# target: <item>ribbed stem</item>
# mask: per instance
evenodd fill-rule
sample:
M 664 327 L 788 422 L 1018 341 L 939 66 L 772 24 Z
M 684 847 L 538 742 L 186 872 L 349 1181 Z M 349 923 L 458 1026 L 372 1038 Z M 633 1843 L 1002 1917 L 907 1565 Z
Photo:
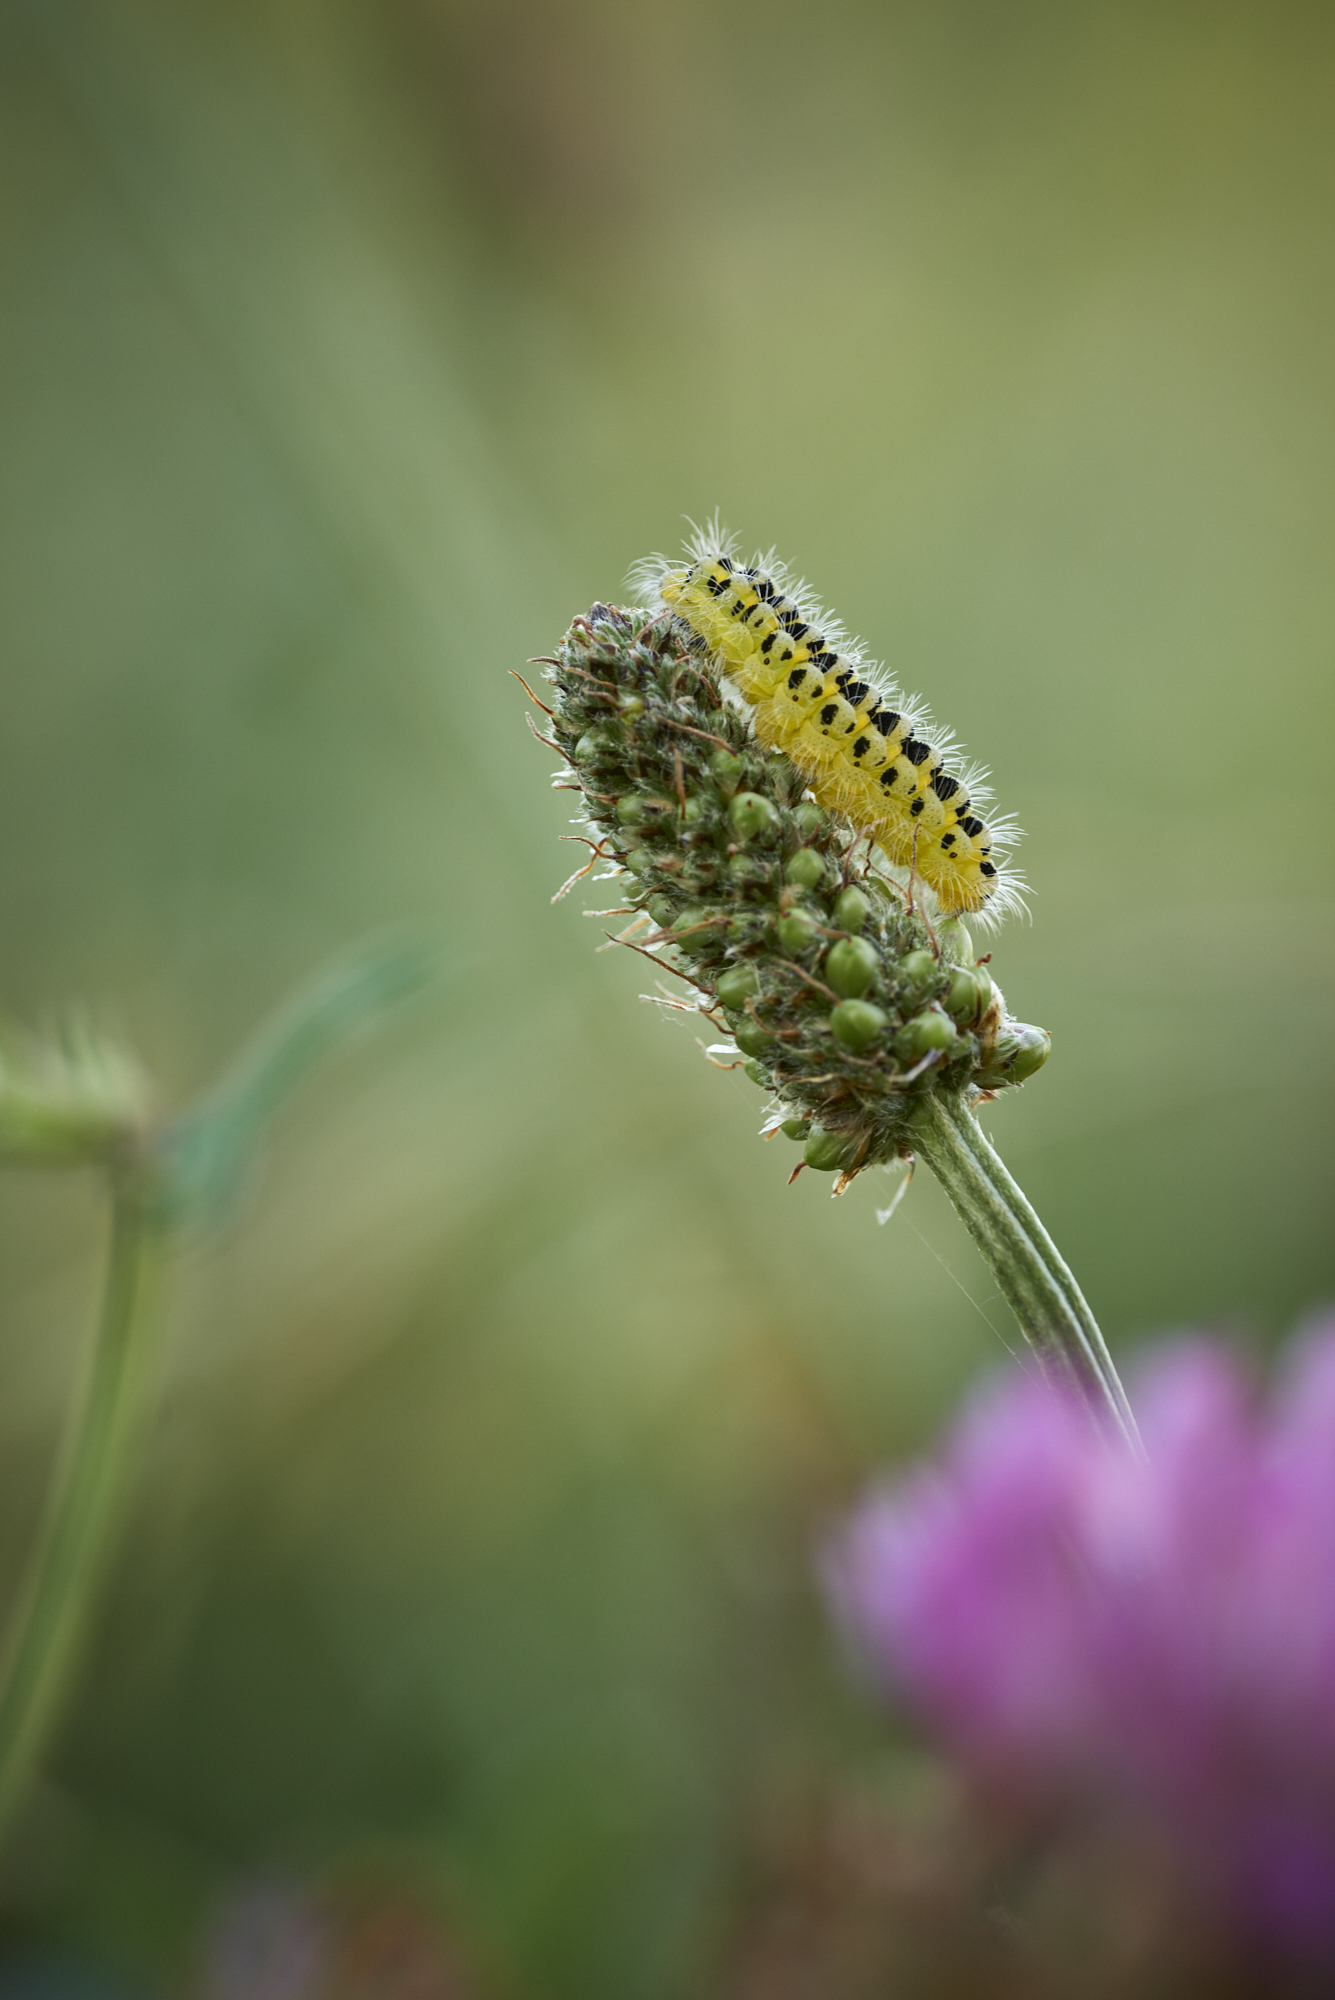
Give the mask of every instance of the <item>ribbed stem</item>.
M 1120 1432 L 1138 1452 L 1141 1448 L 1134 1417 L 1098 1326 L 1081 1291 L 1036 1214 L 959 1094 L 938 1089 L 925 1098 L 912 1123 L 911 1138 L 915 1150 L 937 1176 L 979 1249 L 1048 1377 L 1079 1392 L 1098 1421 Z
M 110 1245 L 101 1311 L 82 1391 L 70 1420 L 26 1582 L 14 1613 L 0 1669 L 0 1841 L 7 1835 L 31 1774 L 43 1750 L 85 1628 L 96 1572 L 115 1516 L 116 1502 L 141 1400 L 156 1235 L 136 1185 L 114 1190 Z

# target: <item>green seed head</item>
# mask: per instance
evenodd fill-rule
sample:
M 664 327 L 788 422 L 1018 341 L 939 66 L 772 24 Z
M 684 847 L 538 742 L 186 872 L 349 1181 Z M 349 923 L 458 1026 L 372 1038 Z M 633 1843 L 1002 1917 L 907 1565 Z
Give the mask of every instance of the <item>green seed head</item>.
M 870 911 L 870 903 L 862 891 L 852 885 L 840 892 L 834 907 L 834 922 L 836 927 L 854 933 L 861 932 Z
M 656 862 L 653 854 L 648 848 L 640 847 L 631 851 L 626 857 L 624 865 L 631 873 L 642 879 L 650 876 L 655 872 Z
M 643 714 L 645 705 L 644 700 L 637 694 L 633 693 L 621 696 L 618 704 L 620 713 L 624 721 L 632 723 Z
M 856 1052 L 866 1049 L 882 1035 L 888 1025 L 888 1017 L 882 1009 L 864 1000 L 851 998 L 841 1001 L 830 1014 L 830 1027 L 836 1039 L 844 1046 Z
M 721 975 L 716 984 L 717 997 L 723 1006 L 731 1008 L 743 1008 L 747 999 L 759 994 L 760 982 L 756 970 L 750 963 L 730 968 Z
M 595 765 L 610 754 L 615 747 L 615 740 L 603 726 L 595 726 L 582 734 L 575 747 L 574 758 L 577 766 Z
M 1042 1067 L 1050 1055 L 1051 1035 L 1041 1028 L 1008 1020 L 999 1034 L 989 1062 L 974 1079 L 981 1087 L 993 1089 L 1020 1084 Z
M 966 967 L 972 967 L 975 956 L 974 946 L 969 931 L 958 917 L 945 918 L 937 924 L 936 934 L 943 958 L 951 964 Z
M 828 983 L 841 998 L 861 998 L 871 985 L 879 966 L 878 954 L 868 940 L 858 937 L 837 941 L 827 954 L 824 963 L 824 975 Z
M 740 781 L 744 766 L 741 759 L 725 749 L 716 749 L 710 759 L 710 770 L 719 787 L 727 794 L 734 792 Z
M 798 829 L 804 839 L 811 840 L 827 830 L 829 825 L 828 817 L 820 807 L 809 801 L 804 801 L 796 807 L 793 816 Z
M 788 859 L 784 871 L 785 879 L 789 884 L 814 891 L 824 880 L 826 869 L 824 860 L 818 852 L 809 848 L 800 848 Z
M 938 963 L 930 951 L 921 949 L 909 952 L 901 962 L 901 974 L 906 981 L 915 985 L 924 986 L 936 978 L 939 970 Z
M 784 951 L 791 956 L 800 955 L 819 935 L 819 928 L 814 918 L 805 911 L 795 908 L 778 920 L 776 930 L 779 942 Z
M 733 881 L 741 885 L 758 887 L 766 885 L 769 879 L 769 873 L 763 861 L 748 853 L 740 852 L 729 857 L 727 865 L 728 874 Z
M 976 1019 L 990 999 L 991 981 L 986 974 L 981 976 L 973 969 L 962 967 L 952 974 L 944 1002 L 947 1011 L 958 1023 Z
M 751 1080 L 762 1087 L 769 1087 L 769 1078 L 764 1068 L 758 1061 L 749 1060 L 743 1064 L 744 1074 Z
M 619 798 L 616 805 L 617 818 L 623 824 L 632 826 L 641 824 L 645 817 L 645 801 L 640 795 L 631 793 Z
M 661 893 L 657 893 L 648 898 L 645 908 L 655 923 L 661 928 L 669 928 L 674 920 L 674 907 L 670 898 Z
M 761 838 L 776 831 L 780 823 L 778 813 L 769 800 L 754 792 L 736 792 L 730 801 L 728 811 L 729 822 L 734 833 L 741 841 Z
M 851 1150 L 848 1135 L 827 1131 L 818 1125 L 813 1125 L 804 1145 L 804 1163 L 819 1171 L 835 1172 L 843 1168 Z
M 943 1052 L 953 1047 L 957 1037 L 955 1025 L 944 1012 L 932 1007 L 919 1014 L 905 1024 L 895 1038 L 895 1051 L 901 1060 L 912 1063 L 933 1051 Z
M 744 1055 L 752 1057 L 760 1056 L 773 1046 L 773 1035 L 757 1023 L 748 1018 L 733 1030 L 733 1038 L 738 1048 Z

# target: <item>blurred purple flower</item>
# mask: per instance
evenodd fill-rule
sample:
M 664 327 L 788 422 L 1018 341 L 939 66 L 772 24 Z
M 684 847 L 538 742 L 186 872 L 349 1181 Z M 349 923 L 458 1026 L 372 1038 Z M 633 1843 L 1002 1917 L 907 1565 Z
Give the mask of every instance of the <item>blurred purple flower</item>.
M 1013 1377 L 965 1413 L 938 1467 L 920 1469 L 858 1511 L 831 1548 L 827 1574 L 842 1621 L 879 1678 L 907 1697 L 980 1776 L 1036 1801 L 1075 1801 L 1141 1825 L 1171 1847 L 1192 1887 L 1265 1944 L 1335 1959 L 1335 1323 L 1297 1345 L 1268 1412 L 1261 1410 L 1236 1359 L 1203 1339 L 1173 1344 L 1144 1371 L 1135 1400 L 1149 1462 L 1097 1437 L 1083 1412 L 1049 1387 Z

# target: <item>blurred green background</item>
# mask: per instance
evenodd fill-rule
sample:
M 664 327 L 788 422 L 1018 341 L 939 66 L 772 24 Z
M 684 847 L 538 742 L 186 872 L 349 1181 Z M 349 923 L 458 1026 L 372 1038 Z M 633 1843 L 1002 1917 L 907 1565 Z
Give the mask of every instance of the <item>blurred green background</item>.
M 237 2000 L 207 1941 L 250 1884 L 358 1884 L 430 1913 L 421 1990 L 620 2000 L 715 1993 L 762 1829 L 890 1739 L 847 1686 L 812 1581 L 821 1526 L 875 1467 L 919 1448 L 1014 1333 L 961 1229 L 925 1175 L 884 1231 L 872 1176 L 840 1202 L 758 1138 L 755 1087 L 706 1067 L 686 1026 L 639 1002 L 647 969 L 551 892 L 569 870 L 568 810 L 506 670 L 550 648 L 575 613 L 717 506 L 748 543 L 774 544 L 983 759 L 1024 826 L 1035 919 L 998 937 L 993 966 L 1016 1013 L 1053 1030 L 1052 1064 L 989 1123 L 1121 1352 L 1175 1324 L 1220 1325 L 1259 1345 L 1335 1293 L 1329 1184 L 1335 934 L 1327 780 L 1335 666 L 1335 16 L 1285 0 L 903 5 L 732 0 L 10 0 L 0 15 L 0 856 L 1 1003 L 30 1022 L 75 999 L 133 1040 L 173 1103 L 188 1098 L 287 989 L 349 940 L 404 918 L 439 926 L 462 967 L 453 985 L 304 1091 L 230 1231 L 175 1263 L 161 1405 L 84 1676 L 0 1886 L 9 1949 L 102 1969 L 131 1991 Z M 0 1587 L 16 1586 L 95 1289 L 102 1217 L 91 1183 L 8 1175 L 0 1187 Z

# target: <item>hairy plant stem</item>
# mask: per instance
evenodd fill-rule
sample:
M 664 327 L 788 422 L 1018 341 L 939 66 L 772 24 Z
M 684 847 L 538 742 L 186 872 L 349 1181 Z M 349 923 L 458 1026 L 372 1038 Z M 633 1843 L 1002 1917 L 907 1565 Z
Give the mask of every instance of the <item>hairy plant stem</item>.
M 1098 1326 L 1076 1282 L 1034 1210 L 981 1129 L 961 1092 L 939 1089 L 926 1096 L 914 1117 L 910 1136 L 915 1150 L 938 1178 L 992 1272 L 1047 1377 L 1079 1393 L 1101 1426 L 1122 1434 L 1138 1453 L 1141 1448 L 1134 1417 Z
M 0 1842 L 6 1837 L 59 1708 L 85 1628 L 97 1572 L 116 1514 L 118 1497 L 140 1413 L 152 1321 L 153 1281 L 159 1234 L 139 1175 L 129 1172 L 113 1175 L 111 1229 L 101 1308 L 82 1387 L 71 1413 L 27 1578 L 12 1618 L 0 1670 Z

